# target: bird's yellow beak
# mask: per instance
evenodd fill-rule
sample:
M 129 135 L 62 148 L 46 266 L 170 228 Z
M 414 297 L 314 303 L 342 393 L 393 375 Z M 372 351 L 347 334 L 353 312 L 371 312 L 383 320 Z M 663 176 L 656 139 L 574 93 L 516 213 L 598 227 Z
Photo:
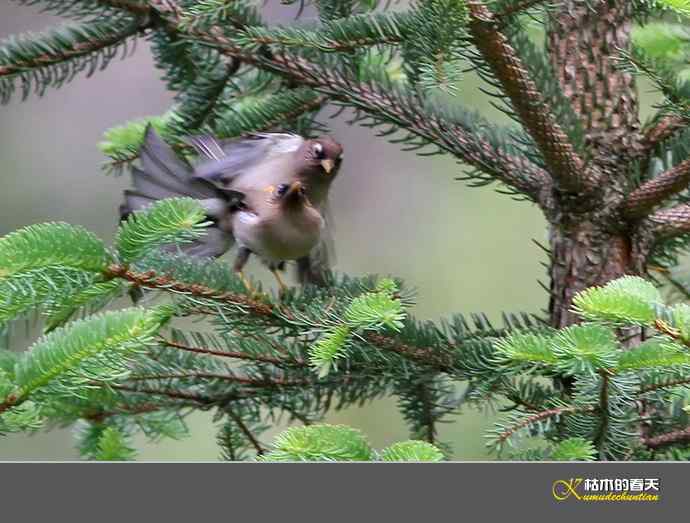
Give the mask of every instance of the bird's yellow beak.
M 321 164 L 326 174 L 330 174 L 334 168 L 335 164 L 334 160 L 330 159 L 325 159 L 321 161 Z
M 301 190 L 303 186 L 301 182 L 299 181 L 294 181 L 290 186 L 288 191 L 287 192 L 288 195 L 290 195 L 297 192 Z

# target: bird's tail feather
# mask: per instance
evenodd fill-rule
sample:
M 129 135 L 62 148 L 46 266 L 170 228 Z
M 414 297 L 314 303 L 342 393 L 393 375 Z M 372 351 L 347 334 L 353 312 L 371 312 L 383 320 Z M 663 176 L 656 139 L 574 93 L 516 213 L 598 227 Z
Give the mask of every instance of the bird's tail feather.
M 241 200 L 243 194 L 232 191 L 221 192 L 210 183 L 192 177 L 193 171 L 192 167 L 176 154 L 155 132 L 150 125 L 146 131 L 144 142 L 140 150 L 141 168 L 131 167 L 133 189 L 124 191 L 124 202 L 120 207 L 120 219 L 125 220 L 132 212 L 141 210 L 162 199 L 177 197 L 190 197 L 198 200 L 205 209 L 209 218 L 215 223 L 206 229 L 206 234 L 194 242 L 178 245 L 172 245 L 165 247 L 172 251 L 181 251 L 197 257 L 219 257 L 231 247 L 234 241 L 232 234 L 220 229 L 219 224 L 235 200 Z M 133 299 L 141 293 L 134 290 Z
M 120 207 L 121 217 L 125 218 L 131 212 L 142 209 L 157 200 L 174 197 L 191 197 L 197 199 L 211 199 L 219 197 L 218 191 L 210 184 L 192 177 L 193 170 L 190 165 L 176 155 L 172 148 L 163 141 L 155 132 L 150 125 L 146 131 L 144 143 L 140 150 L 141 169 L 133 166 L 131 170 L 134 190 L 125 191 L 125 203 Z

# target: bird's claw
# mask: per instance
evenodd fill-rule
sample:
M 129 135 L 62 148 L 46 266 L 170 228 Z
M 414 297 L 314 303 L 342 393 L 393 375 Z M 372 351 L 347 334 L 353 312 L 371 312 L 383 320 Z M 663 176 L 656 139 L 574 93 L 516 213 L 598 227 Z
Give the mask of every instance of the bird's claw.
M 286 295 L 289 290 L 289 288 L 284 282 L 280 274 L 277 270 L 273 270 L 271 271 L 274 276 L 275 277 L 279 287 L 278 297 L 282 299 Z
M 245 287 L 247 291 L 248 296 L 252 299 L 259 300 L 263 300 L 269 297 L 267 294 L 259 290 L 254 287 L 249 279 L 239 270 L 237 273 L 240 279 Z

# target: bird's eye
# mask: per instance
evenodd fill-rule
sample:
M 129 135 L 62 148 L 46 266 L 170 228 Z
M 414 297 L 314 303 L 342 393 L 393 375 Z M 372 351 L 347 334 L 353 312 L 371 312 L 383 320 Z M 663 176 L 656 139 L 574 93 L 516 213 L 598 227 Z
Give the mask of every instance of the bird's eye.
M 281 184 L 277 187 L 276 192 L 278 196 L 281 196 L 285 195 L 289 188 L 290 187 L 286 184 Z
M 324 157 L 324 153 L 322 144 L 319 143 L 315 143 L 313 147 L 313 151 L 315 158 L 319 159 L 323 159 Z

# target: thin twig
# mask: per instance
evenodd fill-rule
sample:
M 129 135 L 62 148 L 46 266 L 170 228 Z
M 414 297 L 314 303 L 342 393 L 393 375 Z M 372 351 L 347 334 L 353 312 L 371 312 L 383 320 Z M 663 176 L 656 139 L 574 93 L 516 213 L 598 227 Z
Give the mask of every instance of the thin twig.
M 639 395 L 645 394 L 650 392 L 654 392 L 660 389 L 671 388 L 682 385 L 690 385 L 690 378 L 679 379 L 666 381 L 652 384 L 643 387 L 636 393 Z
M 539 421 L 542 421 L 553 417 L 584 412 L 591 412 L 595 409 L 592 407 L 560 407 L 556 408 L 548 409 L 534 414 L 509 427 L 499 435 L 497 440 L 500 445 L 507 440 L 514 434 L 520 430 Z
M 201 404 L 207 405 L 215 403 L 215 399 L 209 397 L 186 392 L 177 390 L 163 390 L 133 387 L 119 384 L 111 384 L 110 387 L 116 390 L 135 393 L 164 396 L 169 398 L 190 401 Z
M 251 354 L 243 352 L 223 351 L 215 350 L 204 348 L 188 346 L 168 339 L 161 339 L 162 343 L 168 347 L 190 352 L 221 357 L 253 361 L 273 364 L 277 366 L 282 366 L 295 364 L 301 366 L 306 365 L 302 362 L 294 361 L 287 361 L 268 356 Z
M 279 378 L 263 379 L 255 379 L 244 377 L 225 374 L 201 372 L 189 372 L 187 373 L 175 373 L 163 374 L 141 375 L 134 375 L 127 378 L 127 381 L 139 381 L 158 380 L 195 378 L 202 379 L 215 379 L 229 381 L 248 386 L 261 388 L 278 387 L 309 386 L 311 382 L 304 380 L 296 380 L 292 381 Z
M 646 226 L 654 235 L 657 240 L 668 238 L 676 237 L 690 232 L 690 204 L 682 204 L 674 207 L 659 210 L 647 218 Z
M 225 411 L 230 416 L 254 447 L 258 455 L 263 455 L 265 451 L 257 439 L 238 415 L 234 413 L 230 408 Z
M 495 19 L 499 20 L 503 20 L 507 18 L 511 17 L 525 10 L 535 7 L 540 4 L 547 3 L 553 0 L 523 0 L 523 1 L 512 4 L 507 7 L 502 11 L 498 12 L 494 15 Z
M 609 384 L 610 374 L 604 370 L 600 372 L 601 380 L 599 399 L 599 424 L 594 439 L 594 443 L 601 455 L 605 442 L 609 424 Z

